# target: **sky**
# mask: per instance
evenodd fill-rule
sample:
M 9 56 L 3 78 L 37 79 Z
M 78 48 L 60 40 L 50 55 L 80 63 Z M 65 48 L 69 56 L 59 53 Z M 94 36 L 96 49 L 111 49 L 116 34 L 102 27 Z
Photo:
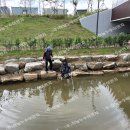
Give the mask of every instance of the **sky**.
M 12 6 L 16 7 L 19 6 L 20 6 L 20 0 L 6 0 L 7 2 L 7 6 L 11 7 Z M 79 2 L 77 8 L 78 9 L 86 9 L 87 8 L 87 4 L 86 0 L 79 0 Z M 71 4 L 70 0 L 66 0 L 66 7 L 68 10 L 70 15 L 71 14 L 73 13 L 73 8 L 74 10 L 72 3 Z M 112 8 L 112 0 L 105 0 L 105 4 L 107 8 Z M 98 8 L 97 7 L 97 0 L 94 0 L 94 9 Z M 38 7 L 38 2 L 37 2 L 32 6 Z M 39 0 L 35 0 L 37 1 Z

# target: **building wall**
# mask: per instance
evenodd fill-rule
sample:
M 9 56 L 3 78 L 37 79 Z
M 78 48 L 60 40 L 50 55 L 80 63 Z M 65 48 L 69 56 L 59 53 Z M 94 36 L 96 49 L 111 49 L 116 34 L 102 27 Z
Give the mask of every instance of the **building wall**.
M 112 10 L 110 9 L 108 10 L 106 10 L 102 12 L 100 12 L 99 17 L 99 33 L 98 31 L 99 36 L 105 37 L 115 34 L 123 32 L 130 33 L 130 22 L 112 22 L 111 20 Z M 93 14 L 95 15 L 88 16 L 81 19 L 80 18 L 80 22 L 83 27 L 96 34 L 96 30 L 97 18 L 97 14 Z
M 10 15 L 10 9 L 8 7 L 4 6 L 2 7 L 0 7 L 0 15 Z
M 45 13 L 43 9 L 43 12 L 42 14 L 54 14 L 54 12 L 52 9 L 48 8 L 49 9 L 45 9 Z M 58 9 L 56 13 L 55 14 L 64 14 L 64 9 Z M 66 8 L 65 10 L 65 14 L 67 14 L 68 10 Z
M 11 7 L 11 10 L 12 10 L 12 15 L 22 15 L 24 11 L 26 12 L 27 11 L 27 14 L 38 14 L 38 8 L 33 8 L 32 6 L 31 11 L 30 8 L 27 8 L 25 9 L 24 7 Z M 25 11 L 25 10 L 27 10 Z
M 116 7 L 112 9 L 112 20 L 117 20 L 130 18 L 130 0 L 127 1 Z

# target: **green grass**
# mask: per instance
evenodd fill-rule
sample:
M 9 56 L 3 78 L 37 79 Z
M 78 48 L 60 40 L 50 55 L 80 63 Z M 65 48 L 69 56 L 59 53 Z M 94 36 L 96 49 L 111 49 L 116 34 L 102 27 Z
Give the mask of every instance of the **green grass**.
M 66 53 L 62 53 L 63 56 L 74 56 L 89 55 L 99 55 L 110 54 L 114 54 L 114 53 L 119 51 L 123 48 L 97 48 L 93 49 L 75 49 L 66 51 Z M 1 52 L 0 55 L 0 61 L 4 61 L 4 60 L 13 58 L 28 57 L 42 57 L 43 53 L 43 50 L 27 50 L 25 51 L 12 51 L 8 52 L 3 55 L 2 54 Z M 55 54 L 53 55 L 58 55 L 60 51 L 61 53 L 64 50 L 60 50 L 54 49 L 53 53 Z M 125 51 L 122 53 L 126 53 L 128 52 L 129 54 L 130 50 L 130 49 Z
M 41 33 L 46 33 L 46 39 L 63 38 L 73 38 L 78 37 L 85 38 L 92 37 L 90 36 L 94 35 L 85 29 L 80 26 L 79 22 L 78 22 L 71 24 L 67 27 L 59 30 L 55 32 L 53 32 L 54 28 L 56 28 L 59 26 L 61 26 L 71 22 L 71 21 L 75 19 L 76 18 L 70 17 L 68 17 L 64 19 L 58 19 L 36 16 L 9 16 L 5 17 L 0 17 L 0 28 L 7 26 L 11 23 L 22 18 L 24 19 L 24 21 L 20 23 L 7 28 L 6 30 L 2 31 L 0 31 L 0 40 L 2 44 L 5 40 L 14 41 L 18 38 L 22 40 L 22 41 L 26 38 L 33 38 L 37 36 Z

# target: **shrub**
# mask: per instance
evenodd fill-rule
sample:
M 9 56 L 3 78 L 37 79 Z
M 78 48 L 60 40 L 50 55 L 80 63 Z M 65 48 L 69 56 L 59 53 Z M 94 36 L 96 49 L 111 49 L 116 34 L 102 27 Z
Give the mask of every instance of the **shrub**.
M 6 51 L 11 51 L 14 45 L 13 44 L 11 41 L 5 41 L 5 43 L 3 43 L 3 46 L 8 50 Z
M 19 50 L 20 46 L 20 42 L 21 43 L 19 39 L 17 38 L 15 41 L 15 45 L 18 50 Z
M 61 40 L 57 39 L 53 39 L 52 38 L 51 43 L 53 46 L 54 47 L 56 47 L 60 45 L 59 41 Z
M 35 39 L 29 38 L 27 41 L 27 43 L 30 49 L 35 49 L 36 47 L 37 40 Z
M 53 19 L 63 19 L 67 16 L 65 15 L 55 14 L 49 15 L 51 14 L 47 14 L 42 16 L 45 17 Z
M 46 39 L 44 38 L 41 39 L 42 43 L 42 47 L 45 48 L 46 48 L 48 44 L 47 43 Z
M 80 37 L 76 37 L 74 43 L 77 44 L 82 42 L 82 39 Z
M 72 38 L 65 38 L 64 41 L 65 47 L 70 47 L 73 43 L 74 39 Z
M 108 46 L 111 46 L 112 44 L 112 37 L 110 36 L 106 38 L 105 37 L 105 41 Z
M 124 33 L 120 33 L 117 38 L 117 41 L 120 47 L 121 46 L 122 47 L 123 46 L 126 41 L 127 43 L 127 39 L 125 34 Z

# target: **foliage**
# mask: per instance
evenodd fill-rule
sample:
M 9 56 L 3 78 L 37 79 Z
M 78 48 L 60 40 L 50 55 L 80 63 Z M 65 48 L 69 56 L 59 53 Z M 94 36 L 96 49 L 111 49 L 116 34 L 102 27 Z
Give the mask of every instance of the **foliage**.
M 21 43 L 18 37 L 15 42 L 15 45 L 18 50 L 20 47 L 20 43 Z

